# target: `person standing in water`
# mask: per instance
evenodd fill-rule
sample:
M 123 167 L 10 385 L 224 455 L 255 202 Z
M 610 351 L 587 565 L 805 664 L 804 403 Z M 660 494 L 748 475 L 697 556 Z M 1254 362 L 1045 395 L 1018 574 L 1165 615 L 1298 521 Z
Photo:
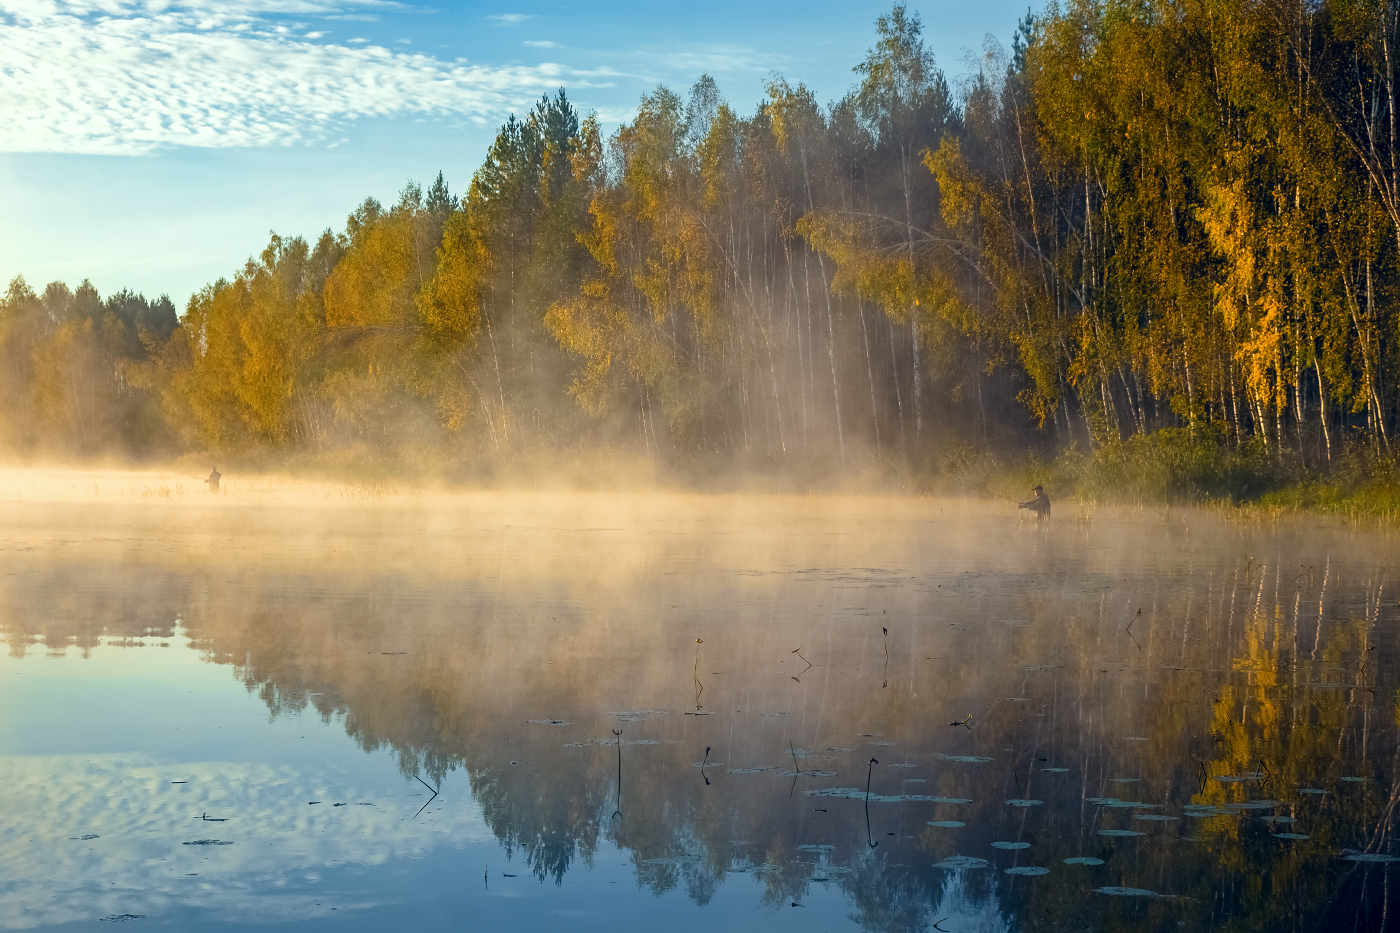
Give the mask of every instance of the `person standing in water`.
M 219 492 L 221 475 L 214 465 L 209 476 L 206 480 L 210 493 Z
M 1032 489 L 1033 495 L 1031 500 L 1018 503 L 1019 508 L 1032 510 L 1037 514 L 1037 521 L 1050 518 L 1051 503 L 1042 486 L 1038 485 Z

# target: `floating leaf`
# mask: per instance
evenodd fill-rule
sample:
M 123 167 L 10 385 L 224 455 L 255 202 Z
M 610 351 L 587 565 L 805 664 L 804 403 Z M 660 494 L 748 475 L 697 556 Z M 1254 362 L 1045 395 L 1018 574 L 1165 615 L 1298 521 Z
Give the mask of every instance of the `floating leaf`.
M 1367 781 L 1367 779 L 1363 777 L 1346 776 L 1344 777 L 1339 777 L 1338 780 L 1345 782 L 1359 783 Z
M 1005 802 L 1012 807 L 1020 807 L 1024 808 L 1033 806 L 1042 805 L 1043 801 L 1039 800 L 1025 799 L 1012 799 Z
M 1032 876 L 1038 876 L 1050 873 L 1049 869 L 1043 867 L 1028 866 L 1024 867 L 1015 867 L 1004 869 L 1004 873 L 1009 875 Z
M 1056 768 L 1042 768 L 1041 771 L 1045 773 L 1064 773 L 1069 771 L 1071 769 L 1065 768 L 1054 767 Z
M 989 861 L 975 857 L 959 856 L 951 856 L 935 864 L 935 867 L 939 867 L 949 869 L 967 869 L 988 867 Z
M 1400 861 L 1400 857 L 1376 853 L 1355 853 L 1344 856 L 1344 860 L 1357 862 L 1378 863 L 1386 863 Z
M 835 851 L 835 845 L 819 844 L 805 844 L 797 847 L 798 851 L 823 853 Z
M 1135 814 L 1133 818 L 1138 820 L 1167 822 L 1168 821 L 1178 821 L 1178 817 L 1164 815 L 1150 814 Z
M 1099 830 L 1097 835 L 1117 837 L 1129 837 L 1144 836 L 1145 833 L 1137 831 L 1107 829 L 1109 830 Z
M 1292 817 L 1273 815 L 1262 816 L 1261 819 L 1268 822 L 1277 823 L 1295 823 L 1296 819 Z
M 1313 788 L 1298 788 L 1298 793 L 1312 795 L 1323 795 L 1330 794 L 1331 791 Z
M 1159 896 L 1154 892 L 1149 890 L 1129 887 L 1103 887 L 1092 889 L 1096 892 L 1117 896 L 1128 896 L 1155 897 Z
M 1284 832 L 1286 833 L 1278 833 L 1274 834 L 1275 838 L 1291 840 L 1307 840 L 1309 836 L 1301 834 Z
M 1071 857 L 1063 860 L 1065 864 L 1076 865 L 1096 866 L 1104 864 L 1104 860 L 1092 857 Z
M 1030 843 L 1022 842 L 997 841 L 990 843 L 992 847 L 1004 850 L 1015 850 L 1026 849 L 1030 847 Z
M 981 763 L 990 762 L 992 759 L 988 757 L 975 756 L 947 755 L 940 754 L 938 759 L 949 761 L 967 763 Z
M 910 794 L 906 795 L 880 795 L 871 793 L 867 797 L 871 802 L 928 802 L 954 804 L 962 804 L 971 802 L 969 799 Z M 805 791 L 808 796 L 837 797 L 865 800 L 867 796 L 865 791 L 857 788 L 822 788 Z
M 959 828 L 965 826 L 965 823 L 959 821 L 947 820 L 942 821 L 928 821 L 928 825 L 937 827 L 948 828 Z

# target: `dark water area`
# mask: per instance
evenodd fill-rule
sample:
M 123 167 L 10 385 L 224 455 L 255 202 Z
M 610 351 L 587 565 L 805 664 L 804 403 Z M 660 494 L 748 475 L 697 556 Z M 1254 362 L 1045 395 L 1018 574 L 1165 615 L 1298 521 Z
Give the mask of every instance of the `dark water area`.
M 346 499 L 234 485 L 223 498 L 4 495 L 0 533 L 0 787 L 0 928 L 169 928 L 410 929 L 506 928 L 944 931 L 1079 930 L 1375 930 L 1395 927 L 1394 904 L 1400 541 L 1393 534 L 1304 517 L 1241 525 L 1207 513 L 1068 509 L 1042 525 L 997 504 L 872 498 L 519 495 Z

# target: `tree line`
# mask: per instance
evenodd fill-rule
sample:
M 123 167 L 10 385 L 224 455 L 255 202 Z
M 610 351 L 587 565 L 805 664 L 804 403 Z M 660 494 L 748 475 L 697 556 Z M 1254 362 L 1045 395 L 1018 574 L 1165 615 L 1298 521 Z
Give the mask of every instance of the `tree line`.
M 464 195 L 410 183 L 391 207 L 369 199 L 315 241 L 274 235 L 261 255 L 192 296 L 177 320 L 169 301 L 52 285 L 40 296 L 17 278 L 0 304 L 1 442 L 14 449 L 356 452 L 389 459 L 428 453 L 470 463 L 585 447 L 620 447 L 672 465 L 856 470 L 877 463 L 928 471 L 964 458 L 1071 447 L 1091 452 L 1163 431 L 1315 467 L 1357 450 L 1389 454 L 1400 403 L 1396 295 L 1400 216 L 1395 54 L 1400 8 L 1394 0 L 1069 0 L 1022 20 L 1007 51 L 989 37 L 969 74 L 951 84 L 923 43 L 920 18 L 901 4 L 882 17 L 848 94 L 823 106 L 807 86 L 774 74 L 750 113 L 732 107 L 707 75 L 682 96 L 663 86 L 642 97 L 635 117 L 609 135 L 560 91 L 504 124 Z

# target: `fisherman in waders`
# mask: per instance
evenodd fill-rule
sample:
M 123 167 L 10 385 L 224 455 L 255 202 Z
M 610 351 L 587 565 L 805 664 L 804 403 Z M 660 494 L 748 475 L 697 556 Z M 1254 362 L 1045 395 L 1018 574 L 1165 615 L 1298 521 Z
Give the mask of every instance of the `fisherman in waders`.
M 1017 503 L 1019 508 L 1032 510 L 1036 513 L 1037 521 L 1050 518 L 1051 502 L 1044 492 L 1042 486 L 1038 485 L 1032 489 L 1033 497 L 1030 501 Z
M 221 474 L 214 465 L 209 476 L 206 480 L 210 492 L 215 493 L 219 491 Z

